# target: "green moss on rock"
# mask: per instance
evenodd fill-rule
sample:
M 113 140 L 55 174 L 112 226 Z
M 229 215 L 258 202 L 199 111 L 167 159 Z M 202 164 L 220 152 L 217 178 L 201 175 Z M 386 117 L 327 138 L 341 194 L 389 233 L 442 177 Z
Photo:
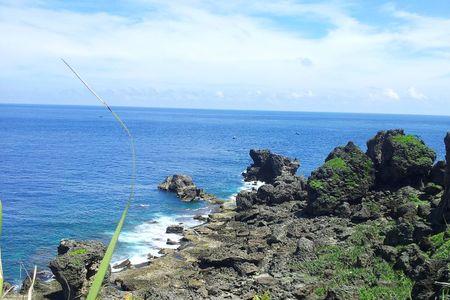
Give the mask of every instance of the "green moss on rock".
M 357 200 L 366 194 L 374 182 L 374 170 L 372 161 L 355 145 L 350 142 L 344 147 L 337 147 L 328 156 L 324 164 L 312 173 L 308 182 L 308 192 L 309 207 L 312 213 L 316 215 L 335 213 L 338 206 L 344 202 Z
M 373 222 L 355 226 L 351 235 L 345 243 L 333 245 L 327 245 L 320 247 L 317 251 L 317 258 L 312 260 L 296 263 L 292 263 L 292 269 L 296 272 L 307 273 L 318 285 L 313 292 L 318 296 L 324 296 L 331 290 L 338 295 L 338 298 L 347 299 L 410 299 L 413 282 L 400 271 L 394 269 L 391 264 L 378 257 L 374 257 L 368 245 L 374 241 L 383 239 L 383 233 L 385 228 L 385 224 Z M 364 257 L 369 258 L 364 261 Z
M 87 253 L 87 250 L 84 248 L 79 248 L 81 249 L 76 249 L 69 252 L 68 254 L 72 256 L 77 255 L 82 255 Z

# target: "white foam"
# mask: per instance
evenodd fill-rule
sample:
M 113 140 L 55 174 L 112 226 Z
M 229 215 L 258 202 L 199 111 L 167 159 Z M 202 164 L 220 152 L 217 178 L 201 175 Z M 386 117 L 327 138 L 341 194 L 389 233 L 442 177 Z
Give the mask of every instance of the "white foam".
M 265 182 L 259 181 L 253 181 L 247 182 L 243 181 L 242 186 L 238 188 L 237 192 L 233 194 L 229 197 L 229 200 L 235 201 L 236 199 L 237 194 L 241 191 L 245 190 L 249 191 L 254 190 L 258 190 L 261 186 L 265 184 Z
M 193 219 L 193 215 L 184 215 L 173 217 L 163 215 L 159 215 L 158 217 L 151 221 L 138 225 L 130 231 L 125 231 L 120 235 L 119 240 L 122 250 L 114 258 L 113 266 L 121 263 L 128 258 L 133 265 L 143 263 L 148 261 L 148 255 L 159 256 L 162 255 L 158 253 L 160 249 L 165 248 L 176 249 L 180 245 L 166 245 L 167 239 L 179 242 L 182 237 L 180 234 L 166 233 L 166 228 L 171 225 L 175 225 L 180 224 L 186 227 L 191 227 L 201 224 L 201 222 Z M 114 272 L 120 271 L 120 269 L 113 269 Z
M 211 211 L 209 207 L 190 209 L 190 213 L 173 217 L 165 215 L 158 215 L 155 219 L 136 226 L 130 231 L 126 231 L 122 232 L 119 238 L 119 242 L 121 243 L 120 252 L 115 255 L 112 266 L 117 265 L 127 259 L 134 265 L 147 262 L 149 254 L 157 257 L 162 255 L 158 252 L 163 248 L 176 249 L 179 245 L 167 245 L 167 239 L 179 242 L 183 235 L 170 233 L 166 233 L 166 228 L 171 225 L 181 224 L 186 227 L 191 227 L 199 225 L 204 222 L 193 219 L 194 214 L 191 212 L 200 212 L 202 216 L 207 216 Z M 243 190 L 256 190 L 266 183 L 259 181 L 243 182 L 242 186 L 238 188 L 236 192 L 228 198 L 230 201 L 234 201 L 238 193 Z M 113 272 L 117 272 L 121 270 L 112 268 Z M 147 207 L 141 204 L 140 207 Z

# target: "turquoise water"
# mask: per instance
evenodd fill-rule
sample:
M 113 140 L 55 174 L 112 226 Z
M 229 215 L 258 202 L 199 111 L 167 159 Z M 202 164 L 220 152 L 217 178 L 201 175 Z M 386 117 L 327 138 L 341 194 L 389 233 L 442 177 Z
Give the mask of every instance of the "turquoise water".
M 186 173 L 192 175 L 197 185 L 224 198 L 228 198 L 242 188 L 241 173 L 250 162 L 248 152 L 250 148 L 269 148 L 276 152 L 301 159 L 299 173 L 307 175 L 318 166 L 332 149 L 351 140 L 365 149 L 365 142 L 379 130 L 400 127 L 420 136 L 443 158 L 444 152 L 443 138 L 450 127 L 450 117 L 389 115 L 282 112 L 125 108 L 115 109 L 128 125 L 135 137 L 137 156 L 137 181 L 136 198 L 129 215 L 115 260 L 131 257 L 137 260 L 147 253 L 156 253 L 167 237 L 164 233 L 165 226 L 176 222 L 192 223 L 191 216 L 202 211 L 202 203 L 184 203 L 173 196 L 156 190 L 156 185 L 171 173 Z M 128 140 L 118 125 L 103 107 L 12 105 L 0 105 L 0 160 L 2 169 L 0 173 L 0 194 L 4 207 L 4 226 L 2 240 L 2 253 L 6 280 L 19 280 L 21 263 L 28 269 L 34 264 L 45 267 L 55 253 L 60 238 L 97 239 L 108 241 L 125 204 L 129 190 L 130 164 Z

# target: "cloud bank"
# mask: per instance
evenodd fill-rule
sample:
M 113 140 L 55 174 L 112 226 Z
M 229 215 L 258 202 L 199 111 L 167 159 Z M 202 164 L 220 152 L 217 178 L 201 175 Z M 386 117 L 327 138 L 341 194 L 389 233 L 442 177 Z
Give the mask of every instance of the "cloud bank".
M 357 12 L 366 10 L 365 4 L 347 4 L 338 2 L 308 3 L 289 1 L 227 1 L 219 4 L 215 1 L 159 1 L 131 0 L 119 7 L 109 6 L 100 1 L 94 6 L 58 5 L 56 1 L 0 1 L 0 102 L 92 104 L 92 100 L 59 60 L 64 56 L 112 105 L 286 110 L 450 114 L 448 74 L 450 67 L 450 17 L 407 10 L 393 3 L 376 6 L 373 11 L 362 15 Z

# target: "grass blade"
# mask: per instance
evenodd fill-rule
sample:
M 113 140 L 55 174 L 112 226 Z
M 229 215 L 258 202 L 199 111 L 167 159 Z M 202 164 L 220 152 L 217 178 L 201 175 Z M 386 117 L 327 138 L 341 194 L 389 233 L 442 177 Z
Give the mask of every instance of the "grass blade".
M 111 108 L 81 77 L 63 58 L 62 60 L 64 63 L 93 95 L 107 108 L 126 133 L 129 139 L 131 152 L 132 166 L 132 170 L 130 188 L 130 194 L 127 203 L 119 221 L 103 258 L 88 293 L 87 300 L 96 300 L 101 288 L 105 276 L 109 269 L 111 259 L 124 223 L 132 200 L 134 197 L 134 192 L 136 168 L 136 159 L 134 141 L 133 137 L 127 126 L 115 112 Z
M 33 277 L 31 279 L 31 284 L 29 288 L 28 293 L 27 299 L 30 300 L 32 300 L 32 296 L 35 283 L 37 272 L 37 266 L 35 266 L 34 269 L 33 273 Z
M 3 273 L 2 263 L 1 254 L 1 247 L 0 250 L 0 299 L 3 298 L 3 286 L 4 282 Z M 0 236 L 1 238 L 2 228 L 2 218 L 3 212 L 2 203 L 0 199 Z

